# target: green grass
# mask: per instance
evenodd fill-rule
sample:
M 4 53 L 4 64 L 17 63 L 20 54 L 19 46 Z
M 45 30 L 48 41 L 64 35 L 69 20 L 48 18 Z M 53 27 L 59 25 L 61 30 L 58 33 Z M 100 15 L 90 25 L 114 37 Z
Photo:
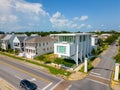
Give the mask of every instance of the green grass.
M 11 55 L 6 53 L 0 52 L 0 54 L 8 56 L 16 59 L 16 60 L 25 61 L 29 63 L 33 64 L 44 67 L 48 69 L 49 69 L 50 73 L 54 74 L 55 75 L 59 74 L 67 76 L 69 76 L 71 73 L 64 70 L 55 68 L 47 65 L 45 64 L 41 64 L 37 62 L 28 60 L 23 58 Z
M 54 63 L 64 65 L 68 67 L 71 67 L 75 65 L 75 64 L 74 60 L 65 59 L 63 58 L 56 58 L 54 61 Z
M 88 63 L 88 72 L 92 70 L 94 67 L 92 66 L 92 62 L 90 60 Z M 83 72 L 84 72 L 84 66 L 78 71 Z

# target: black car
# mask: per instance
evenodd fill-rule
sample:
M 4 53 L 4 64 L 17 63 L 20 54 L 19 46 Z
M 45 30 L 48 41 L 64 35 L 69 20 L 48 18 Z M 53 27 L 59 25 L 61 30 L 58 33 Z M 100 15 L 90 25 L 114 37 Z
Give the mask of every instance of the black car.
M 37 89 L 37 85 L 36 84 L 29 81 L 25 79 L 23 80 L 21 80 L 20 83 L 20 87 L 25 89 L 26 90 L 36 90 Z

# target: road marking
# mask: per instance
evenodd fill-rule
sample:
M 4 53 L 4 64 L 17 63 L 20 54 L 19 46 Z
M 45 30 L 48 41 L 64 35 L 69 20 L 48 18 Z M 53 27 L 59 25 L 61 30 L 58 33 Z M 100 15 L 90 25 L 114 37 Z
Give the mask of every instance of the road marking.
M 36 90 L 42 90 L 39 86 Z
M 67 89 L 64 90 L 69 90 L 72 86 L 73 85 L 69 85 Z
M 29 81 L 36 81 L 36 78 L 33 78 Z
M 91 74 L 89 75 L 97 77 L 110 81 L 110 79 L 99 76 L 98 76 Z
M 91 72 L 92 74 L 99 75 L 100 77 L 101 74 L 93 72 Z
M 9 66 L 15 69 L 20 71 L 29 75 L 37 78 L 48 83 L 50 83 L 50 81 L 46 79 L 36 75 L 25 70 L 21 69 L 17 67 L 7 63 L 3 61 L 0 61 L 1 62 L 4 64 Z
M 14 76 L 20 80 L 21 80 L 23 79 L 16 75 Z
M 97 81 L 89 78 L 85 78 L 87 79 L 94 82 L 107 86 L 108 86 L 110 85 Z
M 47 89 L 49 86 L 53 84 L 52 82 L 50 83 L 41 90 L 43 90 Z
M 61 80 L 54 86 L 49 90 L 52 90 L 62 82 L 65 81 L 63 79 Z

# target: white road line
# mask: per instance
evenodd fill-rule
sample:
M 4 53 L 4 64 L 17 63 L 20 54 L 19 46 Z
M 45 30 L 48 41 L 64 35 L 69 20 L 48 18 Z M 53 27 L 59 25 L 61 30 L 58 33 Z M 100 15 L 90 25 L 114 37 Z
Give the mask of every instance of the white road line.
M 91 72 L 92 74 L 99 75 L 100 77 L 101 74 L 93 72 Z
M 15 77 L 21 80 L 23 79 L 18 76 L 16 74 Z
M 108 86 L 110 85 L 97 81 L 92 79 L 86 78 L 87 79 L 94 82 L 107 86 Z
M 69 85 L 67 89 L 65 90 L 69 90 L 72 86 L 73 85 Z
M 37 90 L 42 90 L 42 89 L 38 87 Z
M 49 90 L 52 90 L 62 82 L 64 81 L 63 78 L 62 80 L 58 82 L 55 86 L 54 86 Z
M 45 87 L 41 90 L 44 90 L 49 87 L 49 86 L 53 84 L 52 82 L 50 83 Z
M 36 78 L 33 78 L 29 81 L 36 81 Z
M 91 74 L 93 76 L 97 77 L 110 81 L 110 79 L 99 76 L 98 76 Z

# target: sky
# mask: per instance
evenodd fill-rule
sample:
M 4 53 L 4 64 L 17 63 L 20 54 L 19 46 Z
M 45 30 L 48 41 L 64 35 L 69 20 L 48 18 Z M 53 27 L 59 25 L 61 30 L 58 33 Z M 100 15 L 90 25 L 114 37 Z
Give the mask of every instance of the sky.
M 116 30 L 120 31 L 120 0 L 0 0 L 0 31 L 9 32 L 24 32 L 29 31 L 27 32 L 34 31 L 59 31 L 64 30 L 74 32 L 80 31 L 81 32 L 88 32 L 97 30 L 102 31 Z

